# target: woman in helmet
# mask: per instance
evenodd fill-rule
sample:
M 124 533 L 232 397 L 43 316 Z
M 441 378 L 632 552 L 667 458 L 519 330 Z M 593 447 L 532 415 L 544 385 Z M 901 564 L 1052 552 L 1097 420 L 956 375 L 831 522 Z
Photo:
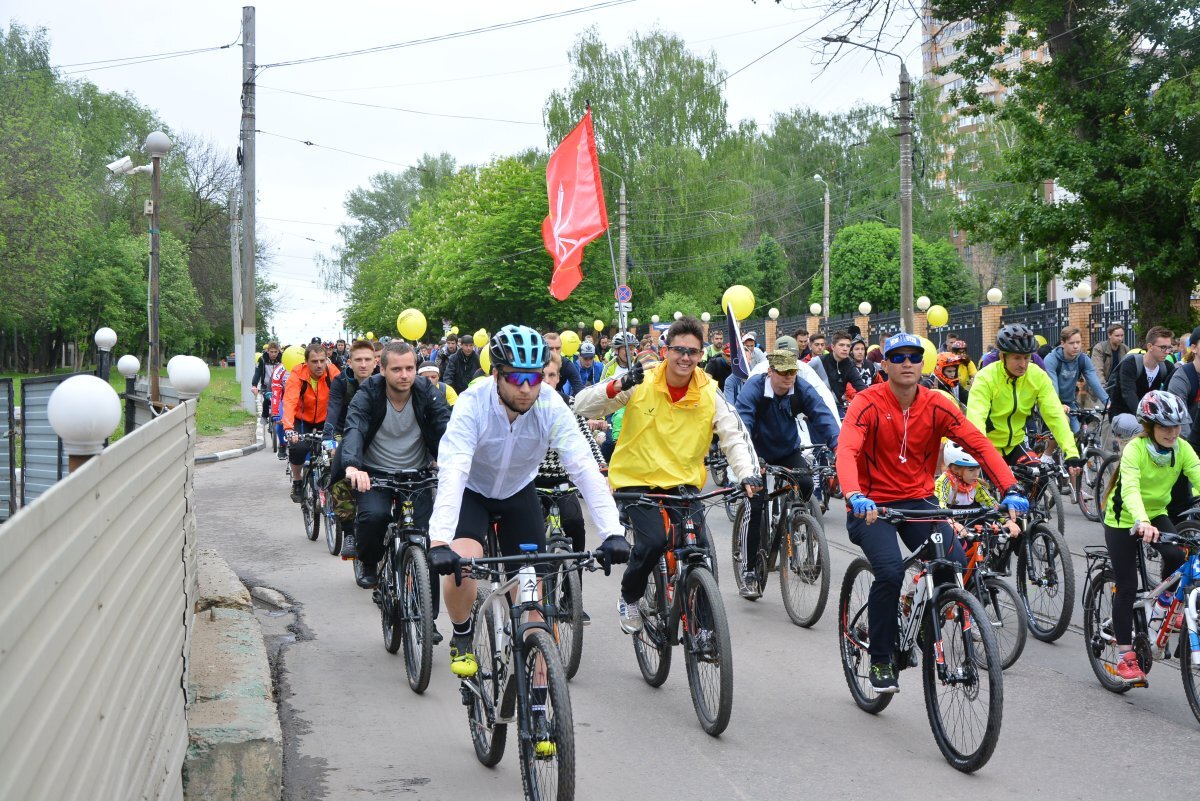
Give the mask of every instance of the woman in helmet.
M 1159 542 L 1161 532 L 1175 532 L 1174 524 L 1166 512 L 1173 486 L 1182 474 L 1190 481 L 1193 494 L 1200 494 L 1200 460 L 1191 445 L 1178 435 L 1187 415 L 1186 405 L 1176 396 L 1164 390 L 1152 390 L 1141 399 L 1136 414 L 1143 430 L 1123 448 L 1119 470 L 1108 490 L 1104 523 L 1105 536 L 1116 584 L 1112 615 L 1113 634 L 1121 652 L 1117 675 L 1131 686 L 1146 686 L 1145 675 L 1132 648 L 1133 605 L 1138 585 L 1135 553 L 1138 539 L 1156 548 L 1162 557 L 1162 578 L 1168 576 L 1183 563 L 1185 556 L 1180 547 Z

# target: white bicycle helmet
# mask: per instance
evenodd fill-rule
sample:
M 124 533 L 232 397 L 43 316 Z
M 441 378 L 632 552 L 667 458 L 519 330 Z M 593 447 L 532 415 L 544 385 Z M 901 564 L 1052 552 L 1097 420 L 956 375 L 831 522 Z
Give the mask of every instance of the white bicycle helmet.
M 944 450 L 944 461 L 946 465 L 954 465 L 969 468 L 977 468 L 980 466 L 978 461 L 964 450 L 958 445 L 952 441 L 947 441 Z

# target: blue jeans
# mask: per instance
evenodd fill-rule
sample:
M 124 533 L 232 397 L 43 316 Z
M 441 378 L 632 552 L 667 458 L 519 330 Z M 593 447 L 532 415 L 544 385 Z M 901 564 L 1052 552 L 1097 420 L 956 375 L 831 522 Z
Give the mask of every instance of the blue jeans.
M 931 524 L 922 522 L 901 523 L 898 527 L 879 519 L 871 525 L 847 511 L 847 527 L 850 540 L 861 548 L 872 567 L 875 576 L 868 598 L 868 619 L 869 651 L 872 663 L 888 663 L 892 662 L 898 631 L 897 608 L 905 572 L 903 560 L 897 540 L 897 533 L 911 552 L 925 542 L 931 532 Z M 947 556 L 966 568 L 965 553 L 948 523 L 933 524 L 943 535 L 943 542 L 952 544 Z M 935 510 L 939 508 L 935 497 L 887 502 L 886 507 L 905 510 Z

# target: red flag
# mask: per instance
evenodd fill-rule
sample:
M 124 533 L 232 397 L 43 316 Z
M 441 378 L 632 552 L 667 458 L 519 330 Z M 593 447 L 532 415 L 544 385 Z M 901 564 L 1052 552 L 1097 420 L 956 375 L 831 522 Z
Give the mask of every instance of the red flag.
M 609 227 L 603 194 L 594 133 L 589 109 L 580 122 L 551 155 L 547 167 L 547 185 L 549 212 L 542 226 L 544 245 L 555 261 L 549 290 L 557 300 L 565 300 L 582 279 L 581 264 L 584 246 L 600 236 Z

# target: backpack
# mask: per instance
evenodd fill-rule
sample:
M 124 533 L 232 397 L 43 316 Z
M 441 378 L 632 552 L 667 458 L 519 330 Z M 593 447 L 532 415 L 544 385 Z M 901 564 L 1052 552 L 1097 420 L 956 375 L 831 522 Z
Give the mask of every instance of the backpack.
M 1188 440 L 1193 447 L 1200 447 L 1200 378 L 1195 361 L 1183 364 L 1179 368 L 1184 374 L 1188 381 L 1188 394 L 1185 400 L 1191 420 L 1191 428 Z

